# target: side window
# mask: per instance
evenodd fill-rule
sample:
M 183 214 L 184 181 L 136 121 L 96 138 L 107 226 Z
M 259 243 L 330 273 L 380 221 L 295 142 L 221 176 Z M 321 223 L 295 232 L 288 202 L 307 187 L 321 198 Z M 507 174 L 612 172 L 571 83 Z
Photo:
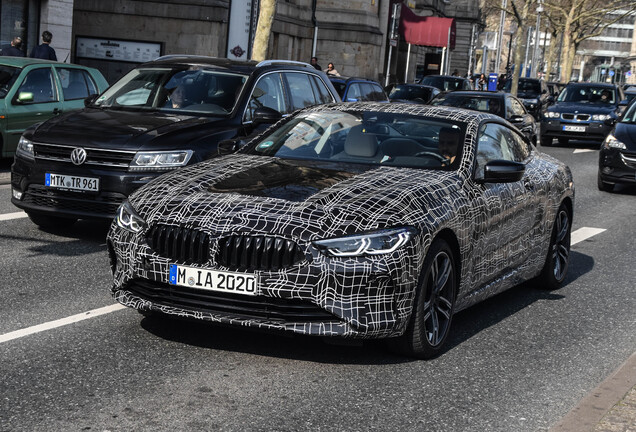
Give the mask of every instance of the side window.
M 375 84 L 368 84 L 366 85 L 370 87 L 370 99 L 368 100 L 375 101 L 387 101 L 387 98 L 383 90 L 379 85 Z
M 362 94 L 363 94 L 360 87 L 359 83 L 352 83 L 349 87 L 349 88 L 346 95 L 346 101 L 357 101 L 361 100 Z
M 331 94 L 325 85 L 324 82 L 317 77 L 312 75 L 310 78 L 314 92 L 319 103 L 323 103 L 322 104 L 334 102 L 334 100 Z
M 33 70 L 29 72 L 19 89 L 17 94 L 24 93 L 31 93 L 33 97 L 32 103 L 52 102 L 57 100 L 54 88 L 52 72 L 50 67 Z
M 506 128 L 509 143 L 513 157 L 513 160 L 519 162 L 524 162 L 530 155 L 531 149 L 528 143 L 517 133 L 511 130 Z
M 522 115 L 522 116 L 526 114 L 525 108 L 523 106 L 518 100 L 510 98 L 510 100 L 512 108 L 512 114 L 515 115 Z
M 81 69 L 61 68 L 56 68 L 57 73 L 62 87 L 63 96 L 65 100 L 83 99 L 87 97 L 91 94 L 97 94 L 96 86 L 87 72 Z
M 506 127 L 495 123 L 487 123 L 481 127 L 478 137 L 475 178 L 479 179 L 483 177 L 485 164 L 493 160 L 504 160 L 521 162 L 527 157 L 527 153 L 524 155 L 522 150 L 516 142 L 512 131 Z
M 278 73 L 272 73 L 262 77 L 257 83 L 253 89 L 244 118 L 245 121 L 251 121 L 255 110 L 260 107 L 268 107 L 280 112 L 282 114 L 288 113 L 285 104 L 281 78 Z
M 289 72 L 285 73 L 290 91 L 290 98 L 293 110 L 300 109 L 309 106 L 318 104 L 315 97 L 308 74 L 302 73 L 293 73 Z

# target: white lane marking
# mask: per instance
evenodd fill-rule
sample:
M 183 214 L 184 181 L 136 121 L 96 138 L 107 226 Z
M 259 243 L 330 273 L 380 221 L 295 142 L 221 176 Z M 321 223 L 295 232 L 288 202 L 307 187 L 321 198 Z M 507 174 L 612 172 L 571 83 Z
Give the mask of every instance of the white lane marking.
M 571 245 L 581 242 L 596 235 L 606 231 L 606 229 L 594 228 L 587 227 L 583 227 L 571 233 Z
M 77 322 L 124 309 L 127 308 L 120 304 L 116 304 L 108 306 L 49 322 L 0 335 L 0 343 L 6 342 L 15 339 Z M 583 227 L 571 233 L 571 245 L 581 242 L 607 230 L 605 229 L 593 228 L 587 227 Z
M 1 221 L 24 218 L 28 217 L 26 213 L 22 211 L 18 212 L 4 214 L 0 214 L 0 221 Z
M 592 152 L 597 151 L 593 149 L 575 149 L 573 152 L 573 154 L 579 153 Z
M 0 335 L 0 343 L 23 337 L 41 332 L 63 326 L 117 311 L 118 310 L 125 309 L 126 307 L 120 304 L 112 305 L 92 310 L 53 321 L 11 332 Z

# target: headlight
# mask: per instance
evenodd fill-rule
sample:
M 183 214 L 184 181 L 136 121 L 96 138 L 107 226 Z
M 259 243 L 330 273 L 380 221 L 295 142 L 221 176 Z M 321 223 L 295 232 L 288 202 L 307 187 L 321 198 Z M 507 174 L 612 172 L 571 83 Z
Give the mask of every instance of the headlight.
M 118 226 L 124 229 L 133 233 L 137 233 L 141 231 L 145 226 L 145 222 L 136 212 L 132 206 L 128 201 L 124 201 L 118 210 L 116 220 Z
M 29 140 L 22 136 L 21 136 L 16 150 L 16 154 L 25 158 L 30 159 L 34 159 L 33 143 Z
M 547 118 L 558 118 L 560 117 L 560 113 L 556 112 L 547 112 L 543 115 Z
M 184 166 L 188 163 L 192 155 L 192 150 L 184 150 L 186 151 L 163 152 L 138 152 L 133 159 L 130 165 L 130 170 L 165 170 L 174 168 Z
M 603 121 L 607 120 L 611 118 L 611 115 L 607 114 L 593 114 L 592 116 L 592 120 L 595 121 Z
M 314 241 L 313 245 L 319 249 L 325 255 L 337 257 L 346 257 L 372 255 L 378 255 L 390 253 L 398 249 L 408 242 L 411 237 L 418 231 L 411 227 L 401 227 L 399 228 L 387 229 L 356 235 L 330 239 Z
M 622 149 L 626 149 L 626 145 L 622 142 L 618 140 L 611 134 L 609 134 L 606 138 L 603 143 L 603 147 L 607 149 L 611 148 Z

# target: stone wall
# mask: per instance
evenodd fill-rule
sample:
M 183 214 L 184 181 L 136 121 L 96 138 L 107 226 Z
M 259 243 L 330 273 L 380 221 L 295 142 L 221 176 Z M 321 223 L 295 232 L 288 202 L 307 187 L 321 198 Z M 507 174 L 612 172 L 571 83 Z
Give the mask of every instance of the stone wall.
M 38 37 L 40 37 L 42 32 L 46 30 L 50 31 L 54 35 L 50 46 L 55 49 L 57 57 L 59 61 L 70 61 L 70 48 L 72 44 L 72 33 L 74 5 L 73 0 L 45 0 L 41 2 L 40 15 L 40 31 Z M 35 44 L 42 43 L 39 39 Z

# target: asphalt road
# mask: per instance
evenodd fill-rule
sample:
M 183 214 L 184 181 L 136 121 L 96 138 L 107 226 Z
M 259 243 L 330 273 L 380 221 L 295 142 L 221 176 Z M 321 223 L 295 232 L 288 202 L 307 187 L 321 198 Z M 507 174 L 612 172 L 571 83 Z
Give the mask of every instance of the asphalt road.
M 0 185 L 0 294 L 0 431 L 124 431 L 167 430 L 245 431 L 418 430 L 441 431 L 543 431 L 553 425 L 636 350 L 636 273 L 632 269 L 636 248 L 633 229 L 636 189 L 621 188 L 615 193 L 600 193 L 596 187 L 597 145 L 582 146 L 585 151 L 556 147 L 545 150 L 572 166 L 577 193 L 573 229 L 597 228 L 606 230 L 573 245 L 567 284 L 558 291 L 544 293 L 528 282 L 457 315 L 447 351 L 434 361 L 416 361 L 395 356 L 375 342 L 356 346 L 329 345 L 321 339 L 250 332 L 238 329 L 175 321 L 158 321 L 144 318 L 133 310 L 113 308 L 98 316 L 88 312 L 115 304 L 109 294 L 110 275 L 104 237 L 108 226 L 83 221 L 63 232 L 42 232 L 9 203 L 10 188 Z M 22 335 L 11 332 L 27 328 L 33 333 Z M 74 316 L 69 324 L 55 321 Z

